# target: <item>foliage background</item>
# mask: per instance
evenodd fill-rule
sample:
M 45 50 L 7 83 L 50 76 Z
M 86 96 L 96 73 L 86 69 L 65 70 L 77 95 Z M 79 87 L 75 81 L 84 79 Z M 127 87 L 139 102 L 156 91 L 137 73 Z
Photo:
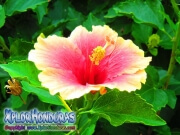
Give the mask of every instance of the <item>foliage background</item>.
M 178 34 L 179 28 L 179 16 L 177 16 L 177 11 L 173 7 L 171 1 L 163 0 L 89 0 L 32 0 L 25 1 L 23 0 L 0 0 L 0 68 L 0 84 L 1 88 L 0 101 L 1 105 L 0 110 L 0 134 L 4 135 L 15 134 L 39 134 L 39 132 L 16 132 L 12 133 L 3 131 L 3 110 L 6 106 L 20 111 L 23 110 L 28 110 L 32 108 L 37 108 L 41 110 L 60 110 L 63 106 L 61 102 L 59 102 L 58 96 L 52 96 L 45 90 L 41 86 L 37 76 L 39 72 L 32 62 L 27 61 L 28 52 L 32 49 L 38 36 L 42 33 L 46 36 L 54 34 L 61 36 L 68 37 L 72 30 L 78 25 L 82 25 L 91 31 L 91 25 L 108 25 L 115 30 L 118 34 L 124 38 L 133 40 L 139 47 L 145 51 L 146 56 L 152 56 L 153 58 L 150 66 L 146 70 L 148 75 L 147 82 L 140 91 L 135 94 L 139 94 L 146 102 L 151 104 L 161 117 L 165 120 L 167 124 L 163 126 L 147 126 L 143 124 L 125 123 L 116 127 L 112 126 L 107 120 L 101 118 L 97 121 L 98 117 L 92 116 L 92 123 L 85 125 L 91 130 L 81 133 L 84 134 L 93 133 L 98 135 L 102 134 L 106 135 L 107 134 L 113 135 L 121 133 L 121 135 L 148 135 L 152 134 L 159 135 L 180 135 L 180 73 L 179 69 L 180 57 L 179 44 L 177 43 L 176 47 L 173 51 L 173 55 L 171 55 L 172 49 L 174 45 L 174 40 L 180 38 Z M 25 106 L 18 96 L 16 96 L 7 94 L 4 88 L 6 82 L 10 77 L 14 77 L 20 80 L 23 87 L 22 97 L 27 102 Z M 155 43 L 154 47 L 147 47 L 153 44 L 149 41 L 149 37 L 154 34 L 158 34 L 160 38 L 159 43 Z M 80 122 L 80 127 L 88 119 L 86 115 L 84 115 Z M 174 62 L 170 64 L 170 60 L 173 56 Z M 169 72 L 173 64 L 173 73 Z M 41 134 L 50 134 L 47 132 L 41 132 Z M 131 98 L 127 101 L 131 103 L 132 99 Z M 143 111 L 139 110 L 139 114 L 143 113 Z M 53 134 L 61 134 L 57 132 L 53 132 Z M 179 0 L 175 2 L 180 4 Z M 156 38 L 154 42 L 158 42 Z

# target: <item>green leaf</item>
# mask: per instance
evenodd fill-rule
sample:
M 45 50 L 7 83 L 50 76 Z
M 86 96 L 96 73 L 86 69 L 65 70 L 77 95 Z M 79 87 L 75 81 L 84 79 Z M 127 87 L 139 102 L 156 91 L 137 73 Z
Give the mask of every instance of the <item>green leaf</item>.
M 32 85 L 31 86 L 28 82 L 24 81 L 21 81 L 22 86 L 24 91 L 31 93 L 33 93 L 38 96 L 40 100 L 46 103 L 54 104 L 55 105 L 60 105 L 64 106 L 63 105 L 58 96 L 56 95 L 50 95 L 49 91 L 47 91 L 49 90 L 42 87 L 36 87 Z
M 153 56 L 157 56 L 158 54 L 158 49 L 156 48 L 151 48 L 153 49 L 149 49 L 149 51 Z
M 152 66 L 148 66 L 148 68 L 146 68 L 147 75 L 147 79 L 145 85 L 142 86 L 141 90 L 136 91 L 137 94 L 141 94 L 139 95 L 149 103 L 153 105 L 154 109 L 157 111 L 161 109 L 163 107 L 165 107 L 168 102 L 168 97 L 165 91 L 161 89 L 157 88 L 162 86 L 159 86 L 159 75 L 157 70 Z
M 147 101 L 148 103 L 152 104 L 155 110 L 157 111 L 161 110 L 162 107 L 165 107 L 168 102 L 168 97 L 165 91 L 160 89 L 153 88 L 149 88 L 151 89 L 137 91 L 137 93 L 141 95 L 141 97 Z
M 34 10 L 36 12 L 38 20 L 38 23 L 41 24 L 42 20 L 45 14 L 46 16 L 47 12 L 48 3 L 44 3 L 42 4 L 37 6 Z
M 79 127 L 79 131 L 81 135 L 92 135 L 94 133 L 96 125 L 96 123 L 99 117 L 96 115 L 91 116 L 86 114 L 83 114 L 83 116 L 82 114 L 79 122 L 79 126 L 77 127 Z
M 0 53 L 0 63 L 5 63 L 5 60 L 2 53 Z M 0 76 L 1 76 L 1 75 L 0 74 Z
M 0 28 L 4 25 L 6 16 L 5 17 L 5 12 L 3 7 L 0 5 Z
M 56 31 L 56 32 L 52 34 L 56 35 L 60 37 L 63 37 L 63 35 L 62 31 Z
M 88 30 L 92 30 L 92 25 L 104 25 L 104 22 L 103 22 L 99 19 L 95 17 L 91 12 L 88 16 L 87 20 L 83 23 L 83 26 L 87 28 Z
M 165 28 L 163 27 L 164 21 L 164 16 L 163 14 L 164 10 L 162 5 L 160 1 L 158 0 L 153 0 L 153 2 L 150 0 L 145 1 L 141 0 L 128 0 L 124 2 L 120 2 L 116 4 L 111 8 L 109 9 L 108 14 L 104 17 L 109 18 L 113 18 L 119 16 L 126 16 L 130 17 L 137 23 L 143 23 L 152 25 L 157 27 L 162 30 Z
M 27 101 L 27 96 L 30 94 L 28 92 L 24 91 L 22 91 L 21 96 L 23 100 L 24 100 L 23 102 L 19 96 L 10 95 L 12 96 L 7 100 L 10 102 L 10 106 L 9 107 L 13 108 L 11 109 L 19 108 L 24 105 L 25 107 L 26 103 L 25 105 L 24 102 L 25 100 L 25 104 Z
M 174 90 L 176 95 L 180 95 L 180 85 L 176 86 Z
M 5 72 L 1 67 L 0 69 L 0 79 L 2 79 L 10 76 L 9 75 L 7 72 Z
M 172 36 L 173 38 L 175 34 L 173 30 L 170 26 L 166 24 L 167 25 L 164 25 L 165 30 L 164 31 L 160 31 L 160 29 L 157 33 L 160 37 L 160 41 L 159 46 L 160 46 L 165 49 L 172 49 L 172 44 L 173 44 L 172 40 Z
M 132 29 L 132 21 L 125 17 L 119 17 L 121 18 L 113 19 L 112 18 L 111 27 L 111 28 L 117 32 L 119 36 L 127 35 L 127 34 L 131 33 Z
M 110 3 L 111 0 L 107 0 L 102 2 L 103 1 L 96 1 L 90 0 L 92 1 L 88 1 L 88 6 L 87 7 L 90 12 L 91 10 L 91 13 L 96 14 L 103 13 L 104 9 L 105 9 L 106 12 L 107 8 L 106 7 L 111 4 Z
M 13 14 L 13 13 L 18 11 L 19 12 L 24 12 L 28 10 L 26 9 L 33 9 L 37 7 L 39 5 L 44 4 L 42 3 L 46 3 L 49 1 L 47 0 L 26 0 L 28 1 L 20 0 L 15 0 L 17 1 L 11 0 L 7 0 L 4 5 L 5 10 L 5 14 L 8 16 L 14 15 Z
M 147 73 L 147 77 L 146 84 L 143 86 L 147 86 L 149 87 L 148 88 L 152 88 L 154 85 L 154 87 L 158 84 L 159 80 L 159 75 L 157 70 L 152 66 L 149 66 L 145 69 Z M 146 88 L 147 88 L 147 87 L 144 87 Z
M 72 31 L 74 28 L 81 24 L 83 23 L 81 22 L 83 22 L 85 18 L 81 12 L 79 12 L 72 8 L 68 8 L 68 14 L 67 19 L 68 17 L 69 21 L 66 26 L 68 29 Z
M 0 86 L 1 90 L 1 94 L 4 98 L 5 99 L 7 99 L 8 93 L 7 95 L 6 91 L 5 87 L 4 89 L 5 85 L 7 85 L 7 81 L 9 78 L 9 76 L 5 77 L 0 79 L 0 83 L 1 87 Z M 0 69 L 0 75 L 1 73 L 1 67 Z M 1 103 L 1 99 L 4 99 L 2 97 L 0 100 Z M 4 72 L 5 72 L 5 71 L 4 70 Z M 6 71 L 6 73 L 7 73 L 7 72 Z
M 21 14 L 13 16 L 14 17 L 7 17 L 10 18 L 15 18 L 13 19 L 18 20 L 18 22 L 16 21 L 12 21 L 12 23 L 10 19 L 10 21 L 12 24 L 10 29 L 6 29 L 6 30 L 8 33 L 8 35 L 4 37 L 13 37 L 15 39 L 19 38 L 20 39 L 27 41 L 32 41 L 32 34 L 33 36 L 35 32 L 39 30 L 39 27 L 37 19 L 35 16 L 35 15 L 29 13 L 31 12 L 26 12 L 26 13 Z
M 164 90 L 166 93 L 168 97 L 168 105 L 173 109 L 174 109 L 176 104 L 177 98 L 175 92 L 176 91 L 168 90 Z
M 0 37 L 0 45 L 3 49 L 4 46 L 6 46 L 6 44 L 3 37 L 1 35 Z
M 33 62 L 27 61 L 28 60 L 25 60 L 21 61 L 14 61 L 10 63 L 6 64 L 1 64 L 0 67 L 4 69 L 5 71 L 9 73 L 9 75 L 13 78 L 17 78 L 26 79 L 32 84 L 38 86 L 40 86 L 40 83 L 38 79 L 38 75 L 40 71 L 38 71 Z
M 131 123 L 124 123 L 124 124 L 117 127 L 115 127 L 111 125 L 108 123 L 106 123 L 104 122 L 105 127 L 104 127 L 109 134 L 110 135 L 119 135 L 119 133 L 122 133 L 120 135 L 139 135 L 139 125 L 137 124 L 132 123 L 134 124 Z
M 175 58 L 178 63 L 180 64 L 180 56 L 176 56 Z
M 133 23 L 132 30 L 132 34 L 136 41 L 140 42 L 141 43 L 147 44 L 148 43 L 148 39 L 149 37 L 152 33 L 152 27 L 144 24 L 139 24 Z
M 100 116 L 108 120 L 113 126 L 117 126 L 121 125 L 126 122 L 133 123 L 142 123 L 146 125 L 156 126 L 160 125 L 164 125 L 166 124 L 164 120 L 163 120 L 158 116 L 157 116 L 155 111 L 153 110 L 151 105 L 146 102 L 139 96 L 132 92 L 130 93 L 123 91 L 125 92 L 121 92 L 118 90 L 113 90 L 98 98 L 100 99 L 97 99 L 92 108 L 89 112 L 92 114 L 95 114 Z
M 166 125 L 163 126 L 153 127 L 153 132 L 154 130 L 157 134 L 158 135 L 171 135 L 171 131 L 169 127 Z
M 42 33 L 47 36 L 50 35 L 57 34 L 55 35 L 59 34 L 57 35 L 63 35 L 61 34 L 63 33 L 59 32 L 63 30 L 59 27 L 63 27 L 61 26 L 63 25 L 68 22 L 66 21 L 68 20 L 62 19 L 60 21 L 56 22 L 56 24 L 49 25 L 41 29 L 41 31 L 38 31 L 34 36 L 33 38 L 35 41 L 40 34 L 41 33 Z
M 31 49 L 33 48 L 33 44 L 30 42 L 25 41 L 21 39 L 17 39 L 11 43 L 10 49 L 10 53 L 11 55 L 10 60 L 20 60 L 27 59 L 28 54 Z
M 58 0 L 53 3 L 53 7 L 52 7 L 50 11 L 49 9 L 48 16 L 51 20 L 53 25 L 54 23 L 55 25 L 61 21 L 67 18 L 67 10 L 70 5 L 69 1 L 67 0 Z
M 170 17 L 169 15 L 164 12 L 164 15 L 169 25 L 174 31 L 175 33 L 176 27 L 176 26 L 173 21 Z

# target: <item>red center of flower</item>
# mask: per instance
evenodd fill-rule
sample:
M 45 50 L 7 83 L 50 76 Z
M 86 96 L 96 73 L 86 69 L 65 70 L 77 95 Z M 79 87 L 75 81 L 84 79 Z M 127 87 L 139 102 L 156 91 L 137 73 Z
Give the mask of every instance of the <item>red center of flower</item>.
M 106 52 L 106 48 L 110 45 L 114 44 L 115 43 L 114 40 L 112 40 L 107 36 L 105 40 L 106 42 L 107 43 L 103 46 L 97 46 L 92 50 L 92 54 L 90 56 L 89 54 L 89 59 L 86 60 L 86 66 L 84 70 L 84 75 L 82 78 L 82 74 L 80 78 L 79 77 L 79 82 L 84 85 L 89 84 L 102 84 L 105 80 L 107 77 L 107 72 L 104 67 L 103 68 L 101 64 L 100 66 L 101 61 L 105 58 Z

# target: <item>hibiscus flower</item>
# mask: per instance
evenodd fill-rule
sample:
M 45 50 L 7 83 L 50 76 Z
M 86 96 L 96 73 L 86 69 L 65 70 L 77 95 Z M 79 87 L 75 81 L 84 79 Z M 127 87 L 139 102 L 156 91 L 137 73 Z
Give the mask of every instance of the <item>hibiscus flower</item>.
M 38 77 L 44 87 L 48 88 L 52 95 L 59 93 L 61 97 L 67 100 L 71 99 L 78 98 L 92 91 L 96 91 L 103 90 L 107 87 L 111 89 L 116 88 L 122 91 L 126 91 L 131 92 L 141 88 L 141 84 L 146 82 L 146 73 L 144 69 L 148 66 L 150 61 L 151 61 L 151 57 L 144 57 L 144 52 L 130 40 L 125 40 L 121 37 L 118 37 L 117 33 L 109 27 L 105 25 L 106 26 L 92 26 L 92 31 L 89 31 L 85 28 L 81 26 L 76 27 L 72 32 L 68 38 L 63 37 L 59 37 L 55 35 L 49 36 L 46 38 L 39 36 L 34 46 L 35 49 L 30 51 L 28 59 L 34 62 L 36 66 L 41 72 Z

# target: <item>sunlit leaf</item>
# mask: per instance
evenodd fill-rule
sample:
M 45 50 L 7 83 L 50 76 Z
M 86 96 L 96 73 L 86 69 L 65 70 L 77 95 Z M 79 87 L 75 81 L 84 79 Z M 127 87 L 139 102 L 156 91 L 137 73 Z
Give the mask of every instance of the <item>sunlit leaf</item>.
M 5 14 L 8 16 L 11 16 L 13 13 L 18 11 L 19 12 L 24 12 L 28 10 L 26 9 L 33 9 L 37 7 L 39 5 L 44 4 L 42 3 L 46 3 L 49 1 L 47 0 L 26 0 L 28 1 L 20 0 L 15 0 L 17 1 L 11 0 L 7 0 L 4 5 L 5 10 Z
M 29 61 L 26 60 L 22 61 L 14 61 L 10 63 L 6 64 L 1 64 L 0 67 L 4 69 L 5 71 L 9 73 L 9 75 L 13 78 L 17 78 L 26 79 L 31 83 L 35 85 L 40 86 L 40 81 L 39 83 L 38 76 L 39 72 L 35 66 L 34 63 L 33 63 Z
M 147 101 L 148 103 L 152 104 L 155 110 L 157 111 L 161 110 L 162 107 L 165 107 L 168 102 L 168 97 L 165 91 L 160 89 L 152 88 L 150 88 L 150 89 L 138 91 L 138 92 L 141 96 L 141 97 Z
M 89 30 L 91 30 L 92 29 L 92 25 L 104 25 L 104 22 L 103 22 L 97 18 L 96 18 L 91 12 L 88 16 L 87 20 L 83 23 L 83 27 L 84 26 Z
M 124 2 L 120 2 L 116 4 L 111 8 L 109 10 L 107 15 L 105 16 L 108 18 L 113 18 L 119 16 L 126 16 L 130 17 L 137 23 L 143 23 L 153 25 L 157 27 L 162 30 L 164 29 L 164 25 L 163 27 L 164 21 L 164 16 L 163 14 L 164 10 L 162 5 L 160 1 L 158 0 L 154 0 L 153 2 L 150 0 L 145 1 L 141 0 L 135 0 L 137 1 L 132 0 L 128 0 Z
M 50 95 L 49 91 L 46 89 L 42 87 L 36 87 L 32 85 L 31 86 L 28 82 L 22 81 L 21 83 L 24 90 L 25 91 L 27 92 L 36 94 L 39 98 L 40 100 L 46 103 L 48 103 L 56 105 L 63 105 L 63 103 L 62 103 L 57 95 Z
M 114 126 L 118 126 L 126 122 L 137 123 L 142 123 L 146 125 L 156 126 L 163 125 L 165 124 L 165 120 L 164 122 L 156 113 L 153 109 L 151 105 L 146 102 L 139 96 L 134 93 L 122 92 L 121 92 L 118 90 L 113 90 L 97 99 L 92 108 L 89 112 L 100 116 L 106 119 Z
M 5 13 L 4 9 L 0 4 L 0 28 L 4 25 L 5 21 L 5 17 L 6 19 L 5 14 Z
M 153 56 L 157 56 L 158 54 L 158 49 L 156 48 L 151 48 L 153 49 L 149 49 L 149 51 Z
M 47 12 L 48 3 L 44 3 L 42 4 L 37 6 L 34 10 L 36 12 L 39 24 L 41 24 L 42 20 L 45 14 L 46 16 Z

